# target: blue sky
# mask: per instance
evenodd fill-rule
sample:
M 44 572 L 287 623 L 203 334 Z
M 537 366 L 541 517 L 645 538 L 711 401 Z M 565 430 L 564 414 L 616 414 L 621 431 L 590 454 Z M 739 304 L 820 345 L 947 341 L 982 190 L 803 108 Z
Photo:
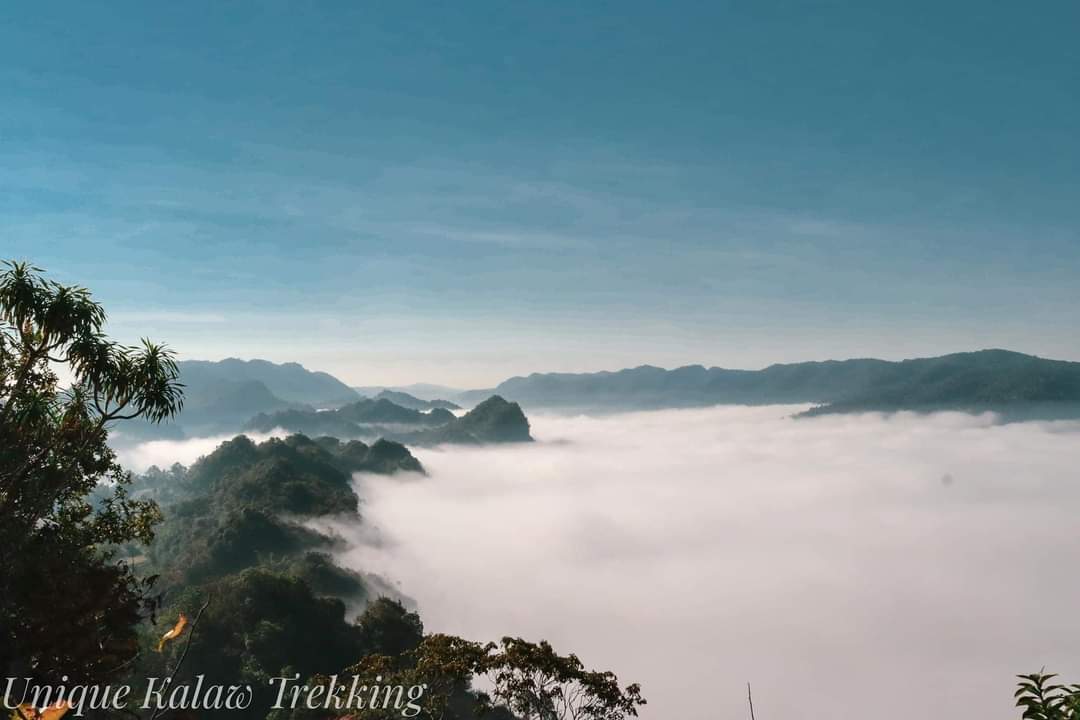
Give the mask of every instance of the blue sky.
M 0 7 L 0 256 L 32 259 L 59 279 L 90 286 L 110 310 L 112 332 L 126 340 L 146 335 L 167 341 L 187 357 L 262 357 L 303 362 L 362 385 L 426 380 L 475 387 L 530 371 L 611 369 L 644 363 L 757 367 L 779 361 L 855 356 L 906 357 L 994 346 L 1080 360 L 1075 308 L 1080 304 L 1080 81 L 1080 6 L 1073 2 L 1017 4 L 680 2 L 194 3 L 67 3 Z

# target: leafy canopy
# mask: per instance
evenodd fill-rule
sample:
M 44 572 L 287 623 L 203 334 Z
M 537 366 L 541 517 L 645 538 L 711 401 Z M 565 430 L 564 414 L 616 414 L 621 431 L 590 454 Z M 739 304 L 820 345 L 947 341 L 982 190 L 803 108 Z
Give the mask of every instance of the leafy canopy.
M 145 606 L 149 582 L 137 579 L 128 567 L 110 561 L 108 546 L 133 540 L 149 542 L 160 513 L 152 502 L 129 499 L 125 488 L 130 481 L 106 443 L 109 428 L 117 421 L 139 417 L 157 423 L 181 411 L 183 394 L 172 352 L 145 339 L 136 347 L 122 346 L 102 334 L 106 313 L 85 288 L 63 285 L 43 277 L 43 270 L 25 263 L 5 262 L 0 277 L 0 545 L 0 598 L 0 665 L 8 676 L 30 676 L 44 682 L 68 674 L 75 680 L 91 681 L 108 677 L 135 652 L 133 627 Z M 69 387 L 61 389 L 58 371 L 71 381 Z
M 1025 709 L 1021 717 L 1025 720 L 1080 720 L 1080 685 L 1067 686 L 1053 682 L 1057 675 L 1041 672 L 1019 676 L 1020 682 L 1015 695 L 1017 701 L 1016 706 Z
M 479 717 L 527 720 L 621 720 L 638 715 L 638 708 L 646 704 L 637 683 L 621 687 L 613 672 L 588 670 L 575 655 L 559 655 L 546 640 L 536 643 L 506 636 L 498 643 L 483 644 L 444 634 L 426 635 L 420 643 L 396 656 L 377 654 L 369 655 L 347 671 L 365 677 L 378 676 L 390 684 L 426 685 L 423 712 L 417 717 L 433 720 L 449 720 Z M 388 719 L 392 714 L 380 709 L 361 709 L 354 718 Z M 478 680 L 489 690 L 465 693 Z

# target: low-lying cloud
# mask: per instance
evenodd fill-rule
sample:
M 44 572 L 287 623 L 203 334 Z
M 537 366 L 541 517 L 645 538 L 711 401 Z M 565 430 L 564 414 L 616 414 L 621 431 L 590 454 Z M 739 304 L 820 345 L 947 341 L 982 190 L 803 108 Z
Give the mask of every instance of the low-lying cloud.
M 116 449 L 118 460 L 128 470 L 138 473 L 145 472 L 152 464 L 165 469 L 176 463 L 189 466 L 201 457 L 210 454 L 222 443 L 235 437 L 237 433 L 219 435 L 171 440 L 159 440 L 147 441 L 136 444 L 117 444 Z M 247 432 L 243 433 L 255 442 L 262 442 L 272 437 L 284 437 L 289 434 L 279 428 L 267 433 L 259 433 Z
M 490 640 L 506 634 L 549 639 L 558 649 L 577 652 L 588 665 L 614 669 L 624 682 L 640 681 L 649 700 L 643 718 L 746 718 L 746 681 L 752 681 L 757 717 L 898 720 L 937 717 L 1013 719 L 1013 674 L 1049 667 L 1080 681 L 1076 520 L 1080 501 L 1080 425 L 1073 423 L 994 424 L 992 416 L 838 416 L 792 421 L 793 408 L 727 408 L 627 414 L 602 418 L 532 417 L 537 443 L 527 446 L 418 450 L 429 478 L 357 477 L 367 528 L 351 530 L 357 544 L 341 557 L 346 564 L 392 578 L 417 600 L 428 629 Z M 373 525 L 381 542 L 369 542 Z

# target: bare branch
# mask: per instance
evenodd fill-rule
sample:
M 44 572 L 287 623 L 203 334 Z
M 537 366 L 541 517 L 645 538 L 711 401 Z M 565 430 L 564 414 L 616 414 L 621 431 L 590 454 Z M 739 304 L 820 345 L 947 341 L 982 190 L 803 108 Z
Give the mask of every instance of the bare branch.
M 172 671 L 168 676 L 174 681 L 177 674 L 180 670 L 186 658 L 196 631 L 197 626 L 201 617 L 211 601 L 211 597 L 208 597 L 198 611 L 192 623 L 184 649 L 181 655 Z M 151 715 L 149 720 L 156 720 L 167 711 L 168 707 L 158 707 Z

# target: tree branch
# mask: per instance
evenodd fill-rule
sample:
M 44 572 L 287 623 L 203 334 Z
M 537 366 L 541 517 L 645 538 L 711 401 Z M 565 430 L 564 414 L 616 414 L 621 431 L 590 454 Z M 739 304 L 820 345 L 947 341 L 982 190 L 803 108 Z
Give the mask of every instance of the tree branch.
M 24 387 L 29 376 L 30 371 L 39 359 L 38 356 L 44 351 L 45 341 L 35 350 L 31 348 L 29 342 L 25 340 L 23 349 L 26 354 L 25 360 L 16 377 L 16 381 L 0 412 L 0 424 L 7 420 L 8 414 L 12 409 Z
M 186 643 L 181 655 L 172 671 L 169 675 L 171 681 L 175 679 L 186 658 L 196 631 L 197 626 L 201 617 L 210 603 L 211 597 L 207 597 L 206 601 L 202 605 L 196 615 L 192 623 Z M 149 720 L 156 720 L 169 709 L 166 707 L 158 707 L 151 715 Z

